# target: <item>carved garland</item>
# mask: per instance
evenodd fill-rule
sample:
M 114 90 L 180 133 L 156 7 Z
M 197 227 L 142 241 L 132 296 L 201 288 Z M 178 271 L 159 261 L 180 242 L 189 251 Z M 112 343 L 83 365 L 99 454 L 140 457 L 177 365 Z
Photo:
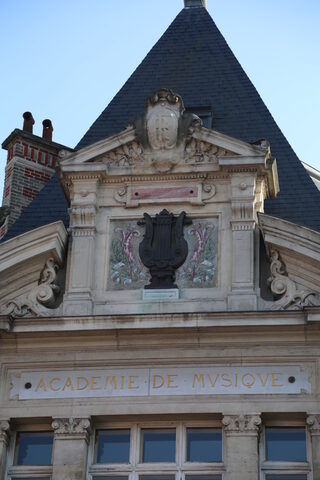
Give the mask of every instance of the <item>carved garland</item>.
M 217 163 L 219 157 L 228 155 L 228 151 L 206 142 L 193 138 L 190 143 L 186 146 L 184 159 L 186 163 L 192 162 L 197 163 Z
M 292 310 L 298 310 L 310 306 L 320 306 L 320 296 L 310 291 L 298 291 L 295 283 L 288 276 L 285 265 L 280 258 L 280 253 L 276 250 L 271 250 L 271 264 L 270 268 L 271 272 L 271 276 L 268 280 L 272 293 L 281 298 L 272 305 L 272 310 L 283 310 L 287 309 Z
M 198 139 L 193 138 L 185 147 L 184 160 L 185 163 L 202 163 L 206 164 L 211 163 L 217 163 L 219 157 L 221 157 L 234 154 L 224 149 Z M 145 162 L 144 150 L 141 144 L 135 141 L 117 148 L 109 152 L 102 157 L 104 163 L 115 168 L 132 167 L 138 164 Z
M 53 308 L 57 296 L 61 289 L 54 283 L 59 266 L 55 262 L 53 258 L 47 260 L 44 268 L 41 273 L 39 283 L 32 291 L 15 300 L 11 300 L 6 306 L 4 310 L 1 313 L 8 315 L 12 318 L 21 317 L 32 314 L 37 315 L 44 314 L 46 310 L 42 307 Z
M 123 167 L 128 167 L 144 161 L 144 154 L 143 147 L 135 141 L 134 142 L 124 145 L 106 154 L 103 158 L 104 163 L 120 168 Z

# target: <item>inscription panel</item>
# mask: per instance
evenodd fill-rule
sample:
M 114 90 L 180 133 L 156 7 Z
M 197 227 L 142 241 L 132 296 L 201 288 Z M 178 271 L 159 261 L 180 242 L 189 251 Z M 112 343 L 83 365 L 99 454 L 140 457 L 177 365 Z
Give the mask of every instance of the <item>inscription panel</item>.
M 150 396 L 231 395 L 240 394 L 245 395 L 260 394 L 290 394 L 311 393 L 310 371 L 297 366 L 261 366 L 239 367 L 220 367 L 178 368 L 146 368 L 73 370 L 26 372 L 21 373 L 20 377 L 11 376 L 12 387 L 9 398 L 18 398 L 19 400 L 34 399 L 99 397 L 123 397 Z

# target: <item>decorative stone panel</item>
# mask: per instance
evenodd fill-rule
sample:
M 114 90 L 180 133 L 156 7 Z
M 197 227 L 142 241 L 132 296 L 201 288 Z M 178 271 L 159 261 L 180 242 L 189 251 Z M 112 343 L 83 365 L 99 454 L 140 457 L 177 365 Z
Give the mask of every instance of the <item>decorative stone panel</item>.
M 217 269 L 218 249 L 218 221 L 215 217 L 208 219 L 194 219 L 190 227 L 185 228 L 184 236 L 188 244 L 188 256 L 186 262 L 176 271 L 176 282 L 180 288 L 209 288 L 216 287 L 218 275 Z M 144 227 L 138 226 L 137 221 L 131 220 L 111 221 L 111 237 L 109 267 L 108 290 L 116 290 L 137 289 L 142 288 L 149 283 L 150 276 L 148 271 L 143 265 L 139 256 L 139 245 L 143 238 L 144 232 Z

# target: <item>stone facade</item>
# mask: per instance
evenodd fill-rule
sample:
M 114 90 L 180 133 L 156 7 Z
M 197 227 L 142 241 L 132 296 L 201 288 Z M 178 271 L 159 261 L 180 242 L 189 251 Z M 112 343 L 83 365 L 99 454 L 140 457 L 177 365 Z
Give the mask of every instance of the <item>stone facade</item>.
M 319 292 L 320 233 L 263 214 L 264 201 L 278 192 L 276 166 L 267 143 L 252 145 L 204 128 L 196 118 L 189 117 L 189 127 L 179 139 L 177 126 L 183 117 L 183 108 L 174 109 L 178 124 L 162 118 L 161 108 L 153 110 L 159 97 L 163 103 L 183 100 L 166 90 L 161 90 L 151 99 L 144 119 L 119 134 L 76 152 L 60 152 L 59 174 L 70 201 L 70 232 L 59 222 L 36 229 L 0 245 L 1 296 L 0 301 L 1 379 L 0 416 L 0 478 L 8 480 L 19 478 L 49 478 L 53 480 L 92 480 L 117 475 L 133 480 L 154 474 L 186 479 L 195 474 L 199 480 L 209 474 L 215 480 L 264 480 L 280 473 L 298 475 L 305 480 L 320 479 L 319 444 L 319 358 L 320 328 Z M 188 246 L 187 261 L 175 272 L 177 288 L 172 291 L 143 289 L 149 283 L 150 273 L 140 260 L 139 245 L 146 234 L 143 215 L 146 211 L 152 219 L 164 208 L 176 216 L 184 210 L 193 224 L 184 227 L 183 234 Z M 295 429 L 305 437 L 306 458 L 300 462 L 271 462 L 266 453 L 267 431 L 271 428 Z M 144 462 L 142 449 L 144 431 L 175 433 L 175 458 L 165 464 Z M 25 465 L 17 457 L 24 433 L 47 434 L 52 446 L 51 465 Z M 125 463 L 100 461 L 99 434 L 130 431 L 130 457 Z M 195 431 L 215 434 L 220 446 L 213 461 L 190 462 L 187 451 L 188 435 Z M 259 228 L 265 242 L 269 271 L 263 272 Z M 153 135 L 152 128 L 161 121 L 165 123 L 166 135 Z M 261 290 L 269 290 L 268 300 L 262 296 Z

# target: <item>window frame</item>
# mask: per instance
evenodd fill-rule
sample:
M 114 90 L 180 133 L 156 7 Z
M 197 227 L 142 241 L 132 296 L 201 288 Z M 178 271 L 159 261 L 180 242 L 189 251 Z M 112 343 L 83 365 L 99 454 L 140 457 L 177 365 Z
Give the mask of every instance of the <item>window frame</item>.
M 176 480 L 185 480 L 185 475 L 221 475 L 221 479 L 224 480 L 225 466 L 223 459 L 225 458 L 224 451 L 225 446 L 223 429 L 220 420 L 211 420 L 209 421 L 169 421 L 134 422 L 116 422 L 100 423 L 96 425 L 89 446 L 89 457 L 87 473 L 89 479 L 92 480 L 101 476 L 107 476 L 120 477 L 126 475 L 129 480 L 139 480 L 141 475 L 171 475 Z M 221 429 L 222 433 L 222 462 L 187 462 L 187 428 L 208 428 Z M 130 444 L 129 463 L 125 464 L 99 464 L 95 463 L 96 453 L 96 431 L 107 429 L 130 429 Z M 142 447 L 142 430 L 147 429 L 163 429 L 176 429 L 176 455 L 175 462 L 145 463 L 141 461 Z
M 312 454 L 311 437 L 305 422 L 299 421 L 286 422 L 276 421 L 267 421 L 263 426 L 261 434 L 259 446 L 260 468 L 260 480 L 267 480 L 267 475 L 306 475 L 307 480 L 313 480 L 312 463 Z M 286 461 L 276 461 L 266 460 L 266 428 L 270 427 L 283 428 L 289 428 L 293 427 L 305 429 L 306 437 L 306 452 L 307 460 L 302 462 Z
M 49 432 L 53 434 L 53 431 L 50 425 L 42 425 L 34 424 L 32 425 L 24 425 L 18 426 L 13 430 L 10 441 L 8 452 L 7 475 L 8 480 L 23 478 L 39 478 L 39 480 L 49 478 L 50 480 L 52 476 L 53 466 L 54 444 L 54 437 L 53 440 L 52 454 L 51 461 L 51 465 L 15 465 L 16 450 L 18 435 L 21 433 L 42 433 Z

